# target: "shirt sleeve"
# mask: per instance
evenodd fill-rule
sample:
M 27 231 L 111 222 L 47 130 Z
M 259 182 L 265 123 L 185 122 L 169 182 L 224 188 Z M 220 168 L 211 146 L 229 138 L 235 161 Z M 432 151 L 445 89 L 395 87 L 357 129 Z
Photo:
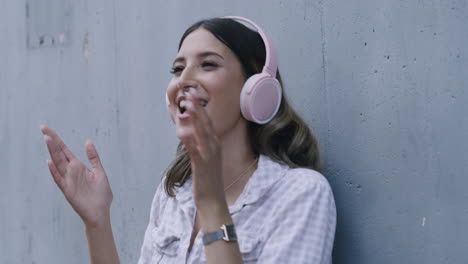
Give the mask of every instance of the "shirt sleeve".
M 164 179 L 163 179 L 156 190 L 155 194 L 152 201 L 150 213 L 149 222 L 145 232 L 143 244 L 140 251 L 140 256 L 137 264 L 144 264 L 152 262 L 153 248 L 152 249 L 153 238 L 152 231 L 158 226 L 159 216 L 163 202 L 162 203 L 163 197 L 161 196 L 165 196 L 164 185 Z
M 292 176 L 296 180 L 281 192 L 281 203 L 274 209 L 272 225 L 267 233 L 263 250 L 260 255 L 258 260 L 258 264 L 286 263 L 331 264 L 331 257 L 335 233 L 336 223 L 336 209 L 332 191 L 327 181 L 320 173 L 310 170 L 301 170 L 298 174 Z M 290 182 L 291 178 L 285 181 Z

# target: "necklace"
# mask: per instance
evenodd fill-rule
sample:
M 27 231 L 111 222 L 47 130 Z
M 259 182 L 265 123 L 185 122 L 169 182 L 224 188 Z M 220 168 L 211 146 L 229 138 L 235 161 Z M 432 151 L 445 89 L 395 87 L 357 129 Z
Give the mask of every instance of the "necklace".
M 239 175 L 237 179 L 224 189 L 224 191 L 226 191 L 241 179 L 245 176 L 251 167 L 255 164 L 258 159 L 258 156 L 243 172 Z

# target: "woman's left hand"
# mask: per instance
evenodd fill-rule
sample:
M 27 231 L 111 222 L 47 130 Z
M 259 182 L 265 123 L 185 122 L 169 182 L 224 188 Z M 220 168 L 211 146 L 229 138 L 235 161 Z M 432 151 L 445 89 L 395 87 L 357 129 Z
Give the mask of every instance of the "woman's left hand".
M 190 157 L 191 163 L 193 183 L 193 195 L 196 206 L 200 209 L 204 207 L 209 207 L 226 204 L 221 165 L 222 160 L 220 144 L 216 135 L 211 121 L 207 113 L 205 108 L 201 105 L 194 88 L 190 88 L 185 97 L 191 102 L 185 109 L 189 113 L 190 117 L 184 120 L 178 120 L 178 122 L 185 122 L 183 129 L 178 129 L 177 134 L 178 138 L 183 142 Z

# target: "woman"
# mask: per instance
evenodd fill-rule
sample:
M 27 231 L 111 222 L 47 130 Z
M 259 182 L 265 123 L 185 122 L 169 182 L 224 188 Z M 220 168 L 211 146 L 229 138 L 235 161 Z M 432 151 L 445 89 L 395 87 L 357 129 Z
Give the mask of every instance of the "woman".
M 215 18 L 197 22 L 185 32 L 180 42 L 178 53 L 171 70 L 173 77 L 168 86 L 166 97 L 170 116 L 175 124 L 177 136 L 180 140 L 176 158 L 169 168 L 153 199 L 149 222 L 141 250 L 140 263 L 330 263 L 336 222 L 336 214 L 333 196 L 327 181 L 319 172 L 319 154 L 316 141 L 306 125 L 288 104 L 285 97 L 270 97 L 278 99 L 278 106 L 271 108 L 267 119 L 257 120 L 249 108 L 244 85 L 250 84 L 249 77 L 257 73 L 268 71 L 277 78 L 271 84 L 282 92 L 281 77 L 276 68 L 276 57 L 268 39 L 258 27 L 260 34 L 237 21 L 251 22 L 242 18 Z M 85 223 L 92 263 L 118 263 L 118 257 L 111 229 L 109 211 L 112 198 L 112 193 L 94 145 L 89 141 L 84 146 L 93 169 L 87 169 L 49 127 L 41 126 L 52 160 L 48 162 L 51 174 L 69 202 Z

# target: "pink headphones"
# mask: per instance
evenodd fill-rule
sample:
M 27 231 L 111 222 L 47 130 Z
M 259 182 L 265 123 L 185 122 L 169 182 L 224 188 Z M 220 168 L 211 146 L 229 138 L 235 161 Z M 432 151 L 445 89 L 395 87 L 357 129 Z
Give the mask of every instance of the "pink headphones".
M 277 65 L 277 60 L 276 51 L 271 41 L 261 28 L 251 20 L 237 16 L 227 16 L 222 18 L 239 20 L 247 23 L 253 26 L 261 36 L 265 46 L 266 52 L 266 57 L 265 64 L 261 73 L 255 74 L 248 79 L 245 82 L 240 95 L 240 105 L 243 116 L 250 121 L 259 124 L 265 124 L 272 120 L 279 108 L 281 102 L 282 92 L 280 82 L 276 79 Z M 168 108 L 170 104 L 166 93 L 166 101 Z M 170 118 L 174 121 L 172 114 Z

